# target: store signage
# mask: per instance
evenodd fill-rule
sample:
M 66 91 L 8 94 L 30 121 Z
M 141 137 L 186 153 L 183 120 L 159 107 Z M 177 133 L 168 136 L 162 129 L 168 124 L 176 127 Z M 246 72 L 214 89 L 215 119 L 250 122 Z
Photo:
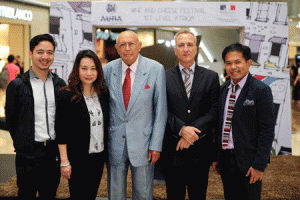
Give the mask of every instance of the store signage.
M 28 21 L 32 21 L 33 15 L 32 11 L 28 10 L 17 9 L 10 7 L 4 6 L 0 6 L 0 17 L 8 18 L 13 19 L 18 19 Z

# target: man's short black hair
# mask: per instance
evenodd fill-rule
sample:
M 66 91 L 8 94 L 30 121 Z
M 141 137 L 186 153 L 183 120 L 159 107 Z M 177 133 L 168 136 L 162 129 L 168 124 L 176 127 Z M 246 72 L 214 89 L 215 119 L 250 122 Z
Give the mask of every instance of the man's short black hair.
M 9 55 L 7 59 L 9 63 L 12 63 L 13 62 L 15 58 L 14 55 L 10 54 L 12 55 Z
M 47 41 L 53 44 L 54 49 L 54 51 L 56 47 L 56 43 L 53 38 L 50 34 L 40 34 L 42 35 L 38 35 L 32 38 L 30 42 L 30 50 L 32 53 L 34 49 L 40 42 L 44 41 Z
M 250 59 L 251 59 L 251 49 L 247 46 L 243 45 L 239 43 L 235 43 L 226 47 L 225 48 L 222 53 L 222 58 L 225 63 L 225 56 L 228 54 L 226 53 L 233 52 L 241 52 L 246 61 Z

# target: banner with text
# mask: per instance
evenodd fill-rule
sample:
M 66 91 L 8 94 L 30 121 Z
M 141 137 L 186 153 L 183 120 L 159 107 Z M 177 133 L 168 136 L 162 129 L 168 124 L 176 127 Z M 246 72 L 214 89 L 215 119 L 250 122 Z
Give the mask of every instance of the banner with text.
M 242 39 L 243 43 L 251 48 L 253 64 L 250 71 L 256 78 L 266 83 L 271 87 L 274 98 L 274 102 L 276 109 L 276 117 L 275 137 L 272 148 L 272 154 L 291 154 L 292 145 L 291 142 L 291 105 L 289 73 L 287 66 L 288 64 L 288 14 L 287 3 L 275 2 L 156 2 L 136 1 L 126 2 L 122 1 L 84 2 L 73 2 L 52 2 L 50 12 L 50 33 L 54 36 L 58 43 L 54 67 L 58 74 L 66 80 L 72 68 L 72 63 L 79 50 L 90 48 L 94 50 L 94 45 L 92 41 L 92 34 L 93 26 L 102 27 L 117 27 L 121 28 L 128 27 L 205 27 L 235 28 L 240 27 L 244 28 Z

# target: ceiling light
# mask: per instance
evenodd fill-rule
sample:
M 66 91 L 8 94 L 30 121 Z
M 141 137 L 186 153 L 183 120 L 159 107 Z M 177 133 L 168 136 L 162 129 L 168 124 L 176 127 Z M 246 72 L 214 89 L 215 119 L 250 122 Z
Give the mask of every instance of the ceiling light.
M 211 54 L 203 42 L 201 40 L 200 45 L 200 46 L 209 60 L 212 64 L 213 62 L 213 58 Z
M 165 43 L 166 46 L 169 47 L 171 46 L 171 42 L 167 40 Z
M 176 44 L 174 39 L 172 41 L 171 39 L 171 44 L 174 48 Z
M 158 44 L 162 44 L 166 41 L 162 39 L 158 39 L 157 42 Z

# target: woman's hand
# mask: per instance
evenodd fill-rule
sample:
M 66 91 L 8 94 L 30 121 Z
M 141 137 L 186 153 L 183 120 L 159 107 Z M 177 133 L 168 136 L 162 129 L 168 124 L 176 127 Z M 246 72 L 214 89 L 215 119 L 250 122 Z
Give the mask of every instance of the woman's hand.
M 61 164 L 61 175 L 69 180 L 71 175 L 71 167 L 70 163 L 68 159 L 67 152 L 67 145 L 65 144 L 58 144 L 58 146 L 60 154 L 61 162 L 60 160 Z
M 69 180 L 71 175 L 71 170 L 72 172 L 71 167 L 71 165 L 70 164 L 66 166 L 61 166 L 61 172 L 62 176 Z

